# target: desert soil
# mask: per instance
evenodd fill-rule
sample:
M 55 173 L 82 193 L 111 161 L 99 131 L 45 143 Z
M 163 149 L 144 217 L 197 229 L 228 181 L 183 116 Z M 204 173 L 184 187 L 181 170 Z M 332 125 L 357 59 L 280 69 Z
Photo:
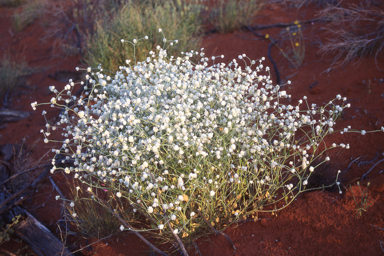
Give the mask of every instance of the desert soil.
M 377 164 L 363 180 L 362 176 L 366 173 L 379 161 L 384 158 L 384 133 L 369 133 L 364 136 L 359 133 L 341 134 L 337 133 L 326 138 L 325 143 L 349 143 L 351 148 L 329 151 L 328 156 L 332 159 L 311 182 L 316 186 L 332 181 L 338 169 L 342 172 L 340 177 L 342 194 L 337 189 L 313 191 L 302 194 L 290 206 L 274 215 L 268 214 L 259 214 L 259 221 L 245 221 L 224 231 L 235 244 L 236 252 L 224 237 L 212 235 L 195 241 L 202 255 L 384 255 L 384 162 Z M 360 130 L 377 130 L 384 125 L 384 67 L 384 54 L 379 54 L 376 61 L 374 57 L 368 57 L 337 67 L 331 66 L 334 56 L 330 54 L 319 54 L 319 45 L 327 41 L 328 35 L 324 28 L 325 23 L 315 22 L 301 25 L 305 41 L 305 57 L 302 65 L 296 69 L 281 55 L 276 47 L 272 47 L 271 55 L 276 62 L 283 83 L 290 79 L 293 83 L 284 87 L 292 97 L 292 105 L 304 96 L 308 96 L 308 102 L 322 105 L 332 99 L 338 94 L 347 98 L 352 107 L 345 111 L 336 128 L 341 129 L 348 126 Z M 47 124 L 41 113 L 44 108 L 33 111 L 30 104 L 35 101 L 40 102 L 48 102 L 52 96 L 48 88 L 52 84 L 61 89 L 67 83 L 51 79 L 56 71 L 74 71 L 77 66 L 84 67 L 79 56 L 63 57 L 59 55 L 53 56 L 53 47 L 49 41 L 42 41 L 44 30 L 40 20 L 18 33 L 14 32 L 11 25 L 11 16 L 15 9 L 4 7 L 0 7 L 0 48 L 2 53 L 8 50 L 24 55 L 29 66 L 40 68 L 37 72 L 26 78 L 25 84 L 13 92 L 9 97 L 10 102 L 7 108 L 28 111 L 32 114 L 29 118 L 13 123 L 4 123 L 0 125 L 0 145 L 19 143 L 25 137 L 27 145 L 31 145 L 37 141 L 37 148 L 34 154 L 35 159 L 44 158 L 47 164 L 50 154 L 50 144 L 43 144 L 40 130 Z M 270 40 L 257 37 L 250 31 L 238 31 L 230 34 L 209 33 L 204 36 L 202 44 L 208 56 L 225 54 L 224 62 L 228 63 L 240 54 L 244 53 L 252 59 L 267 58 L 263 64 L 271 67 L 273 80 L 276 76 L 267 55 Z M 86 255 L 147 255 L 150 249 L 133 234 L 123 233 L 100 241 L 96 238 L 89 239 L 69 238 L 67 244 L 72 251 L 81 249 L 88 244 L 94 243 L 80 252 Z M 23 206 L 59 237 L 59 231 L 56 224 L 60 217 L 60 204 L 55 199 L 56 192 L 48 178 L 42 184 L 31 197 L 24 201 Z M 266 6 L 253 24 L 291 23 L 296 20 L 302 21 L 312 19 L 321 8 L 315 4 L 306 5 L 299 9 L 275 4 L 271 4 Z M 356 205 L 353 199 L 353 193 L 359 201 L 361 197 L 357 180 L 364 189 L 369 182 L 368 197 L 372 204 L 360 218 L 356 218 Z M 272 28 L 258 32 L 283 40 L 279 33 L 286 28 Z M 62 173 L 55 173 L 51 177 L 64 192 L 66 183 Z M 57 118 L 59 111 L 47 107 L 47 119 L 52 122 Z M 24 244 L 14 242 L 3 245 L 7 250 L 14 251 Z M 191 248 L 190 255 L 195 255 L 195 250 Z M 166 249 L 171 245 L 165 245 L 160 248 Z

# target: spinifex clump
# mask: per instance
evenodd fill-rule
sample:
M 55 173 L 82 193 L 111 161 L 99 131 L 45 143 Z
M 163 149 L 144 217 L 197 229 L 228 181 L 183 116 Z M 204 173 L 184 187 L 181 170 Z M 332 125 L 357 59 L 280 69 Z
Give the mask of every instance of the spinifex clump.
M 262 60 L 252 62 L 244 54 L 238 57 L 244 68 L 234 59 L 228 66 L 223 63 L 209 65 L 203 51 L 182 53 L 182 57 L 167 56 L 166 50 L 158 46 L 156 52 L 150 52 L 146 61 L 132 64 L 127 60 L 128 66 L 122 67 L 114 74 L 105 74 L 100 67 L 94 74 L 89 67 L 85 89 L 87 96 L 78 98 L 72 95 L 74 83 L 70 82 L 61 93 L 51 87 L 56 96 L 48 103 L 64 109 L 56 126 L 47 125 L 48 129 L 44 134 L 47 142 L 50 129 L 62 129 L 63 142 L 54 152 L 74 161 L 74 166 L 64 168 L 54 161 L 53 171 L 62 169 L 89 186 L 89 190 L 100 188 L 111 190 L 116 199 L 134 212 L 131 225 L 170 241 L 177 233 L 186 243 L 212 229 L 208 224 L 221 231 L 230 224 L 260 211 L 276 211 L 291 203 L 299 192 L 304 191 L 309 177 L 319 164 L 315 166 L 310 165 L 320 155 L 319 144 L 327 134 L 331 133 L 337 117 L 344 107 L 334 103 L 340 96 L 323 107 L 309 104 L 300 100 L 297 106 L 283 104 L 289 96 L 277 85 L 273 85 L 269 75 L 269 68 L 262 65 Z M 202 58 L 196 65 L 189 60 L 193 57 Z M 136 227 L 135 220 L 148 220 Z M 124 211 L 114 205 L 120 215 L 124 216 Z M 279 201 L 284 203 L 276 206 Z

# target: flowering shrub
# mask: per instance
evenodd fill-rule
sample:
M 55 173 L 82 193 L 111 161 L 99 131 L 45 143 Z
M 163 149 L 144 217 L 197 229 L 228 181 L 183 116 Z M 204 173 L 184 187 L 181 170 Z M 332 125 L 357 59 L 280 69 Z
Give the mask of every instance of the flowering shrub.
M 56 96 L 51 99 L 50 106 L 64 108 L 58 123 L 43 131 L 46 143 L 51 129 L 62 129 L 63 142 L 54 152 L 74 161 L 74 167 L 62 167 L 53 160 L 52 172 L 62 169 L 87 185 L 89 191 L 108 188 L 119 204 L 130 210 L 130 224 L 135 227 L 134 221 L 146 219 L 148 226 L 141 224 L 136 228 L 160 235 L 163 240 L 171 240 L 176 235 L 189 242 L 210 229 L 222 230 L 230 224 L 262 211 L 273 212 L 282 209 L 291 203 L 299 193 L 305 191 L 308 179 L 318 166 L 330 158 L 318 159 L 328 148 L 320 145 L 326 135 L 333 132 L 335 121 L 343 109 L 351 105 L 337 105 L 336 101 L 347 100 L 339 95 L 325 106 L 309 105 L 305 97 L 295 106 L 285 104 L 285 98 L 291 97 L 277 85 L 273 85 L 268 68 L 262 65 L 264 58 L 252 62 L 244 53 L 228 65 L 221 63 L 215 64 L 216 57 L 212 57 L 213 64 L 209 65 L 203 50 L 182 53 L 182 57 L 168 56 L 166 50 L 158 46 L 156 52 L 150 51 L 146 61 L 133 63 L 127 59 L 127 66 L 121 66 L 115 74 L 107 74 L 100 68 L 94 72 L 89 68 L 85 83 L 85 97 L 72 96 L 74 83 L 70 81 L 61 92 L 51 87 Z M 349 144 L 333 145 L 329 148 L 338 147 L 349 148 Z M 200 57 L 199 63 L 191 63 L 191 57 Z M 31 107 L 37 107 L 36 101 Z

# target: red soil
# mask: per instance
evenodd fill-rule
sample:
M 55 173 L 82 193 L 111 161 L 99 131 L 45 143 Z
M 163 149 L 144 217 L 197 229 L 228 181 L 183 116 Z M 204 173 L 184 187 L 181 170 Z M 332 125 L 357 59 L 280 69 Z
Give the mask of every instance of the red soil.
M 248 221 L 228 229 L 225 233 L 230 237 L 237 249 L 236 253 L 225 237 L 212 235 L 195 241 L 202 255 L 382 255 L 384 246 L 384 161 L 374 167 L 366 178 L 359 183 L 364 189 L 369 181 L 369 198 L 374 203 L 363 214 L 361 218 L 355 217 L 357 208 L 352 195 L 361 198 L 357 184 L 362 177 L 375 163 L 383 158 L 384 133 L 371 133 L 364 136 L 358 133 L 350 134 L 333 134 L 326 139 L 327 144 L 338 143 L 350 143 L 351 149 L 340 149 L 329 152 L 331 161 L 318 177 L 321 183 L 323 177 L 333 177 L 338 169 L 342 171 L 341 179 L 343 194 L 333 191 L 320 191 L 304 193 L 290 206 L 274 215 L 260 213 L 258 222 Z M 293 83 L 285 88 L 292 97 L 292 105 L 306 94 L 309 103 L 325 104 L 339 94 L 348 98 L 352 105 L 338 122 L 336 129 L 341 129 L 349 125 L 358 130 L 377 130 L 384 125 L 384 73 L 378 69 L 384 70 L 384 56 L 379 54 L 376 66 L 374 57 L 364 57 L 360 63 L 352 62 L 344 66 L 330 69 L 333 58 L 331 54 L 323 55 L 318 53 L 318 45 L 328 40 L 322 23 L 303 24 L 302 28 L 305 39 L 305 57 L 302 65 L 299 69 L 292 68 L 289 62 L 280 55 L 276 47 L 272 47 L 272 56 L 276 62 L 283 82 L 291 79 Z M 3 52 L 9 49 L 14 53 L 22 52 L 30 66 L 46 69 L 27 78 L 27 83 L 11 95 L 11 109 L 19 109 L 31 112 L 31 117 L 16 123 L 4 124 L 5 128 L 0 128 L 0 145 L 19 142 L 25 136 L 29 145 L 42 137 L 39 131 L 46 123 L 40 112 L 45 108 L 39 107 L 37 111 L 31 111 L 30 102 L 48 102 L 52 96 L 48 89 L 51 84 L 61 89 L 65 84 L 52 80 L 47 76 L 58 70 L 68 70 L 73 71 L 76 66 L 82 66 L 78 57 L 52 57 L 52 48 L 49 42 L 40 41 L 44 31 L 38 22 L 19 33 L 12 33 L 10 19 L 13 9 L 2 7 L 0 11 L 0 31 L 1 37 L 0 46 Z M 225 54 L 224 62 L 228 62 L 244 52 L 252 59 L 258 59 L 267 55 L 269 40 L 257 38 L 250 32 L 236 32 L 232 34 L 210 34 L 204 37 L 202 45 L 205 49 L 207 56 Z M 51 184 L 47 178 L 36 193 L 23 205 L 57 235 L 56 223 L 60 217 L 60 204 L 53 198 L 57 194 L 53 189 Z M 146 255 L 150 249 L 132 234 L 123 234 L 93 244 L 81 252 L 87 255 Z M 269 24 L 311 19 L 320 8 L 312 4 L 298 9 L 271 4 L 264 9 L 254 24 Z M 45 154 L 51 146 L 40 142 L 35 154 L 36 160 Z M 273 28 L 259 32 L 277 38 L 281 29 Z M 54 121 L 59 112 L 47 107 L 47 120 Z M 66 183 L 59 173 L 52 177 L 61 189 Z M 366 161 L 373 159 L 377 153 L 376 160 L 365 164 L 359 161 L 349 164 L 358 157 Z M 271 62 L 267 58 L 264 64 L 271 67 L 273 79 L 275 76 Z M 84 240 L 74 246 L 80 249 L 87 244 Z M 310 85 L 317 81 L 317 85 L 310 89 Z M 195 251 L 191 249 L 190 255 L 195 255 Z M 14 244 L 7 248 L 20 246 Z M 353 194 L 348 190 L 351 186 Z

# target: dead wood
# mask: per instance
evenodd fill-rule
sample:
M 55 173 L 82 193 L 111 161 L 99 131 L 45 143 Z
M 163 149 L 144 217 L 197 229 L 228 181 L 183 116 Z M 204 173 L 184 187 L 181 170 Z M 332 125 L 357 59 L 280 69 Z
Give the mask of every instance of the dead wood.
M 60 255 L 64 256 L 73 255 L 61 242 L 58 238 L 57 238 L 43 225 L 30 214 L 26 211 L 27 218 L 14 226 L 15 234 L 31 247 L 31 248 L 37 255 L 42 256 Z
M 30 113 L 26 111 L 13 110 L 9 109 L 0 109 L 0 123 L 3 122 L 15 122 L 29 117 L 30 115 Z

